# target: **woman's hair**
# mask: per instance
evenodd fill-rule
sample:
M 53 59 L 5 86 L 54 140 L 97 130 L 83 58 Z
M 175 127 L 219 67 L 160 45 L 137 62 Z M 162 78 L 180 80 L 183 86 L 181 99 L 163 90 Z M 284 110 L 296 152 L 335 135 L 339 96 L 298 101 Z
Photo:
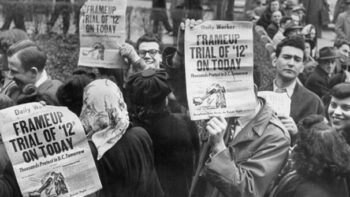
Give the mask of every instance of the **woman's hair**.
M 84 89 L 89 83 L 93 81 L 95 77 L 90 75 L 89 73 L 79 72 L 76 73 L 80 73 L 74 75 L 58 88 L 56 95 L 60 103 L 64 106 L 68 107 L 68 109 L 75 113 L 78 117 L 80 115 L 83 104 L 83 99 Z
M 317 179 L 321 178 L 326 179 L 335 177 L 344 174 L 349 170 L 350 154 L 350 150 L 348 145 L 342 135 L 336 131 L 336 129 L 331 127 L 324 121 L 324 117 L 320 115 L 310 115 L 301 121 L 298 126 L 299 132 L 297 136 L 296 147 L 293 153 L 293 158 L 295 162 L 295 168 L 300 176 L 309 179 Z

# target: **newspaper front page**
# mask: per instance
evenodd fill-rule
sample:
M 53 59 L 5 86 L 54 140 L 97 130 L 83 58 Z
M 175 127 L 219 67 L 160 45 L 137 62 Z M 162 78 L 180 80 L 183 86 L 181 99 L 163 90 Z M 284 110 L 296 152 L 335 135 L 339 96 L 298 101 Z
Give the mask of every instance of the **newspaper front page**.
M 95 67 L 114 68 L 121 68 L 126 65 L 119 53 L 120 46 L 125 42 L 125 17 L 127 4 L 127 0 L 87 0 L 81 9 L 80 26 L 80 48 L 78 65 L 81 66 Z
M 192 28 L 186 25 L 185 34 L 185 64 L 186 78 L 187 96 L 191 119 L 193 120 L 208 119 L 213 116 L 223 115 L 223 117 L 242 116 L 254 111 L 256 101 L 254 92 L 253 71 L 253 33 L 252 28 L 253 24 L 249 22 L 225 21 L 206 21 Z
M 39 103 L 30 103 L 9 108 L 0 111 L 0 130 L 7 152 L 9 156 L 19 185 L 23 196 L 28 197 L 82 197 L 97 191 L 102 188 L 100 180 L 84 130 L 77 116 L 65 107 L 45 106 Z

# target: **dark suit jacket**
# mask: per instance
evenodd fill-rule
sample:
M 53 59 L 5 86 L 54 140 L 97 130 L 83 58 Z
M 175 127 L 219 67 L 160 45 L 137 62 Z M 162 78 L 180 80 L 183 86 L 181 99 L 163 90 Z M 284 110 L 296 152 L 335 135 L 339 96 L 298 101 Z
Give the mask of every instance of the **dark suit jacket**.
M 311 73 L 311 74 L 307 80 L 306 79 L 305 87 L 313 92 L 321 98 L 329 93 L 329 78 L 328 73 L 327 73 L 318 66 L 317 66 L 313 73 Z
M 290 115 L 294 120 L 296 124 L 302 119 L 312 114 L 317 114 L 324 115 L 325 111 L 324 106 L 320 98 L 315 94 L 297 83 L 294 90 L 293 94 L 291 98 L 291 110 Z M 266 90 L 274 91 L 273 90 L 273 83 L 272 83 L 268 86 Z

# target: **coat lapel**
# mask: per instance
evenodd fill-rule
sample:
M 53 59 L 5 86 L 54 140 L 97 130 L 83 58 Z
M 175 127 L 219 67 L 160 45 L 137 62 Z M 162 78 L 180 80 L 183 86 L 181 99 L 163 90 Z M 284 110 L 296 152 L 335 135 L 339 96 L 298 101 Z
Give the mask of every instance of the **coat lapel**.
M 260 98 L 259 99 L 263 101 L 262 103 L 262 107 L 258 113 L 254 118 L 254 119 L 249 122 L 240 132 L 229 144 L 229 146 L 235 146 L 240 143 L 254 140 L 262 135 L 272 115 L 272 110 L 267 110 L 270 109 L 266 106 L 266 102 L 264 99 Z

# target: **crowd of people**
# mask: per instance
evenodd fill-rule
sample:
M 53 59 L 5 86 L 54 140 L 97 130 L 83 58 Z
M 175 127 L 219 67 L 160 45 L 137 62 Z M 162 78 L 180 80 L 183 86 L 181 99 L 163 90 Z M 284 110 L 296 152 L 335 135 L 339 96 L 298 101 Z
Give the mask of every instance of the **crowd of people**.
M 225 118 L 218 116 L 202 121 L 190 121 L 186 93 L 184 46 L 185 25 L 193 28 L 203 20 L 187 19 L 180 24 L 175 47 L 164 48 L 157 36 L 150 34 L 143 35 L 133 45 L 126 43 L 121 46 L 119 53 L 124 58 L 127 68 L 113 69 L 99 68 L 95 70 L 79 66 L 65 82 L 51 78 L 46 69 L 47 55 L 20 27 L 0 32 L 0 58 L 1 64 L 0 109 L 31 102 L 40 102 L 44 105 L 64 106 L 77 115 L 83 125 L 103 188 L 90 196 L 113 197 L 119 196 L 132 197 L 140 196 L 161 197 L 209 196 L 274 197 L 333 197 L 348 197 L 350 186 L 350 75 L 349 64 L 350 42 L 348 24 L 350 9 L 350 0 L 342 1 L 348 8 L 337 16 L 335 29 L 337 36 L 333 45 L 318 49 L 317 37 L 321 36 L 322 28 L 327 20 L 319 17 L 327 6 L 327 1 L 314 2 L 303 0 L 294 5 L 291 1 L 271 0 L 265 5 L 260 3 L 251 14 L 251 19 L 268 39 L 275 75 L 268 87 L 260 87 L 260 75 L 254 67 L 254 84 L 255 96 L 254 109 L 250 114 L 240 117 Z M 0 196 L 13 197 L 22 196 L 14 171 L 2 139 L 0 139 Z M 265 99 L 258 96 L 260 89 L 286 95 L 290 98 L 290 115 L 281 115 L 272 110 Z M 58 4 L 48 26 L 54 25 L 58 15 L 70 12 L 64 5 Z M 158 29 L 159 21 L 163 22 L 169 34 L 175 29 L 158 17 L 153 34 Z M 63 21 L 65 34 L 70 24 Z M 152 17 L 166 14 L 158 11 Z M 105 135 L 111 131 L 115 135 Z

